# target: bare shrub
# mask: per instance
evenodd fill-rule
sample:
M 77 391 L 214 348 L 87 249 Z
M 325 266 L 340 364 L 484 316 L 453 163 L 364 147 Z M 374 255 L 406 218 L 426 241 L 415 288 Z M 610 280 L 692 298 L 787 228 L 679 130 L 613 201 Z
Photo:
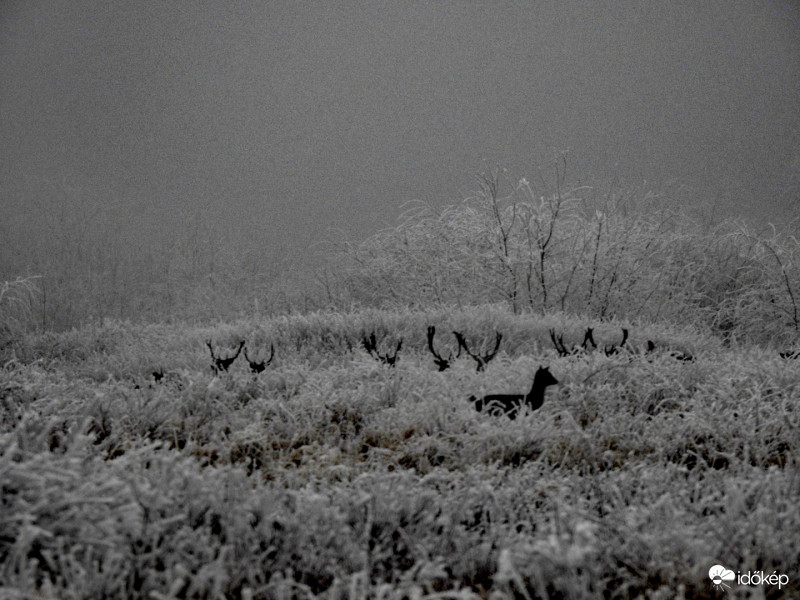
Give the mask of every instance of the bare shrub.
M 34 309 L 40 290 L 38 286 L 38 276 L 31 276 L 24 278 L 19 277 L 12 281 L 6 281 L 0 282 L 0 340 L 6 336 L 18 335 L 34 326 L 36 317 Z
M 725 221 L 713 227 L 693 220 L 666 188 L 661 192 L 615 183 L 604 190 L 594 187 L 566 188 L 565 159 L 555 167 L 555 181 L 549 188 L 543 180 L 537 187 L 525 179 L 509 187 L 500 169 L 478 175 L 478 190 L 463 202 L 440 209 L 415 204 L 394 228 L 386 229 L 361 242 L 342 245 L 329 275 L 354 303 L 369 306 L 463 306 L 502 302 L 514 312 L 531 311 L 545 314 L 554 310 L 604 319 L 610 318 L 678 321 L 716 330 L 727 339 L 738 336 L 767 341 L 777 335 L 789 342 L 800 330 L 796 293 L 800 274 L 795 263 L 798 240 L 773 230 L 769 236 L 757 235 L 743 222 Z

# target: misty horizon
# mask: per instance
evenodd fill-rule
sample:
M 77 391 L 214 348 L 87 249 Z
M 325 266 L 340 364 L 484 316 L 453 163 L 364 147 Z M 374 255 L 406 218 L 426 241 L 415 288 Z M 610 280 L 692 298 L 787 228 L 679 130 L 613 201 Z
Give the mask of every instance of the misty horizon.
M 192 219 L 273 256 L 290 259 L 307 255 L 309 246 L 331 237 L 361 238 L 394 222 L 405 203 L 416 199 L 438 207 L 462 199 L 475 188 L 474 173 L 499 165 L 508 169 L 510 180 L 549 172 L 554 156 L 569 151 L 569 182 L 645 181 L 657 188 L 666 181 L 682 182 L 691 201 L 716 204 L 720 214 L 783 222 L 796 202 L 800 167 L 800 133 L 797 104 L 800 81 L 800 8 L 789 2 L 631 4 L 582 2 L 520 5 L 497 3 L 478 6 L 455 3 L 376 4 L 336 3 L 198 7 L 156 3 L 76 5 L 66 2 L 11 2 L 0 9 L 0 103 L 0 181 L 7 227 L 22 235 L 47 235 L 47 221 L 90 221 L 105 234 L 126 229 L 137 239 L 166 239 Z

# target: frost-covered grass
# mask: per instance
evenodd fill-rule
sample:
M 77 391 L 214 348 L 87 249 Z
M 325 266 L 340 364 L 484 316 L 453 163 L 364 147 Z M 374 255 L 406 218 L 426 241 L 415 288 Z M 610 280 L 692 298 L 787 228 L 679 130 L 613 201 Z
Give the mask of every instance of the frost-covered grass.
M 598 322 L 561 315 L 513 315 L 504 307 L 486 306 L 459 310 L 322 313 L 233 322 L 207 328 L 106 323 L 59 334 L 30 335 L 5 347 L 0 380 L 0 596 L 15 598 L 415 598 L 428 597 L 603 598 L 717 598 L 707 574 L 711 565 L 789 575 L 791 595 L 800 583 L 800 415 L 800 367 L 771 349 L 725 344 L 703 332 L 654 324 Z M 543 409 L 512 421 L 477 414 L 465 399 L 471 394 L 526 391 L 539 364 L 546 364 L 562 384 L 549 389 Z M 697 360 L 685 364 L 665 354 L 557 358 L 547 331 L 556 327 L 569 343 L 578 343 L 589 324 L 599 344 L 619 341 L 621 325 L 630 328 L 633 348 L 653 339 L 659 347 L 692 352 Z M 464 356 L 449 371 L 437 372 L 424 338 L 427 324 L 437 325 L 436 348 L 455 350 L 454 328 L 476 343 L 499 330 L 504 336 L 500 353 L 483 374 Z M 253 377 L 240 357 L 228 375 L 214 377 L 205 339 L 225 347 L 245 337 L 253 350 L 276 346 L 276 358 L 265 373 Z M 360 348 L 360 335 L 373 331 L 404 342 L 396 369 L 379 364 Z M 167 376 L 156 384 L 149 373 L 161 368 Z M 767 599 L 786 593 L 766 586 Z

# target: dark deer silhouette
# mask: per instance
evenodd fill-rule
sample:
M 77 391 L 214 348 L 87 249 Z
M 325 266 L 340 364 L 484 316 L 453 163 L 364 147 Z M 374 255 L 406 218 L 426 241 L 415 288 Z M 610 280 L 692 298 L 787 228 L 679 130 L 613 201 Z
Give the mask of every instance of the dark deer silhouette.
M 234 354 L 224 357 L 215 354 L 210 339 L 205 342 L 210 351 L 213 362 L 212 368 L 217 374 L 223 371 L 227 372 L 233 363 L 239 355 L 244 347 L 245 342 L 243 339 L 240 343 Z
M 496 356 L 502 339 L 502 335 L 500 332 L 496 332 L 496 339 L 495 346 L 493 350 L 483 355 L 478 355 L 471 352 L 466 343 L 464 336 L 459 332 L 453 331 L 459 344 L 459 348 L 463 348 L 468 355 L 476 361 L 477 365 L 476 372 L 483 372 L 487 364 Z
M 478 399 L 474 396 L 468 398 L 478 412 L 486 412 L 494 417 L 504 415 L 513 421 L 526 405 L 531 412 L 537 410 L 543 405 L 545 392 L 547 387 L 557 384 L 558 380 L 550 373 L 549 368 L 540 366 L 535 374 L 532 387 L 529 393 L 525 395 L 519 394 L 491 394 Z
M 367 336 L 362 337 L 362 344 L 365 349 L 372 357 L 389 366 L 394 368 L 398 354 L 402 346 L 403 340 L 402 338 L 399 340 L 393 354 L 388 351 L 382 355 L 378 350 L 377 345 L 378 345 L 375 332 L 373 331 L 368 338 Z
M 687 362 L 694 362 L 695 359 L 693 355 L 687 352 L 684 352 L 672 350 L 668 354 L 673 358 L 680 361 Z
M 605 346 L 604 351 L 606 356 L 611 356 L 618 353 L 625 348 L 629 336 L 629 332 L 627 328 L 622 328 L 622 338 L 621 342 L 617 345 Z
M 176 372 L 165 372 L 161 366 L 156 370 L 152 371 L 153 383 L 159 386 L 165 386 L 175 390 L 183 390 L 185 386 L 184 380 L 180 374 Z M 150 384 L 148 387 L 152 389 L 154 384 Z
M 671 357 L 677 360 L 684 362 L 694 362 L 695 358 L 691 353 L 678 351 L 674 350 L 668 350 L 666 354 Z M 651 340 L 649 340 L 645 343 L 647 344 L 645 353 L 648 355 L 653 354 L 656 350 L 655 343 Z
M 454 358 L 458 358 L 460 356 L 461 346 L 458 347 L 458 352 L 454 357 L 452 352 L 448 354 L 448 358 L 444 358 L 436 352 L 433 346 L 433 341 L 435 334 L 435 326 L 428 326 L 427 333 L 427 337 L 428 347 L 431 353 L 434 357 L 434 361 L 440 372 L 444 371 L 450 367 L 450 363 Z
M 163 382 L 165 374 L 162 367 L 160 367 L 156 370 L 152 370 L 151 374 L 154 383 L 159 384 Z M 142 389 L 141 385 L 138 383 L 134 383 L 134 389 Z M 147 386 L 148 388 L 153 389 L 153 384 L 149 383 Z
M 251 371 L 252 372 L 257 374 L 263 372 L 267 366 L 271 363 L 274 357 L 274 343 L 270 347 L 271 351 L 269 359 L 265 361 L 263 360 L 259 362 L 253 360 L 248 356 L 246 346 L 244 349 L 244 356 L 248 363 Z

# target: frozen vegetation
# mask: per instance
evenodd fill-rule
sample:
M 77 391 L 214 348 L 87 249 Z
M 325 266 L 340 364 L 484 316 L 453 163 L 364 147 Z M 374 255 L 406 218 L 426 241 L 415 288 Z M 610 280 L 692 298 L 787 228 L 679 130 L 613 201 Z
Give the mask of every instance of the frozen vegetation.
M 416 209 L 397 227 L 343 248 L 324 275 L 316 298 L 286 309 L 216 319 L 126 320 L 87 314 L 78 327 L 42 332 L 42 286 L 31 274 L 7 278 L 0 301 L 0 596 L 12 598 L 327 598 L 331 600 L 453 598 L 571 599 L 576 598 L 719 598 L 708 576 L 710 566 L 788 575 L 789 587 L 762 586 L 765 598 L 791 597 L 800 583 L 800 362 L 779 355 L 794 350 L 798 334 L 796 240 L 780 235 L 756 236 L 740 225 L 702 226 L 667 209 L 654 194 L 592 196 L 589 190 L 540 194 L 524 181 L 503 196 L 497 173 L 482 176 L 477 197 L 443 210 Z M 476 412 L 469 396 L 528 393 L 538 367 L 546 366 L 559 383 L 547 388 L 542 406 L 509 419 Z M 483 367 L 462 351 L 453 331 L 460 332 L 474 355 L 491 352 L 502 333 L 497 355 Z M 598 346 L 565 353 L 553 346 L 552 329 L 568 348 L 579 347 L 589 327 Z M 436 326 L 436 361 L 429 348 L 430 325 Z

